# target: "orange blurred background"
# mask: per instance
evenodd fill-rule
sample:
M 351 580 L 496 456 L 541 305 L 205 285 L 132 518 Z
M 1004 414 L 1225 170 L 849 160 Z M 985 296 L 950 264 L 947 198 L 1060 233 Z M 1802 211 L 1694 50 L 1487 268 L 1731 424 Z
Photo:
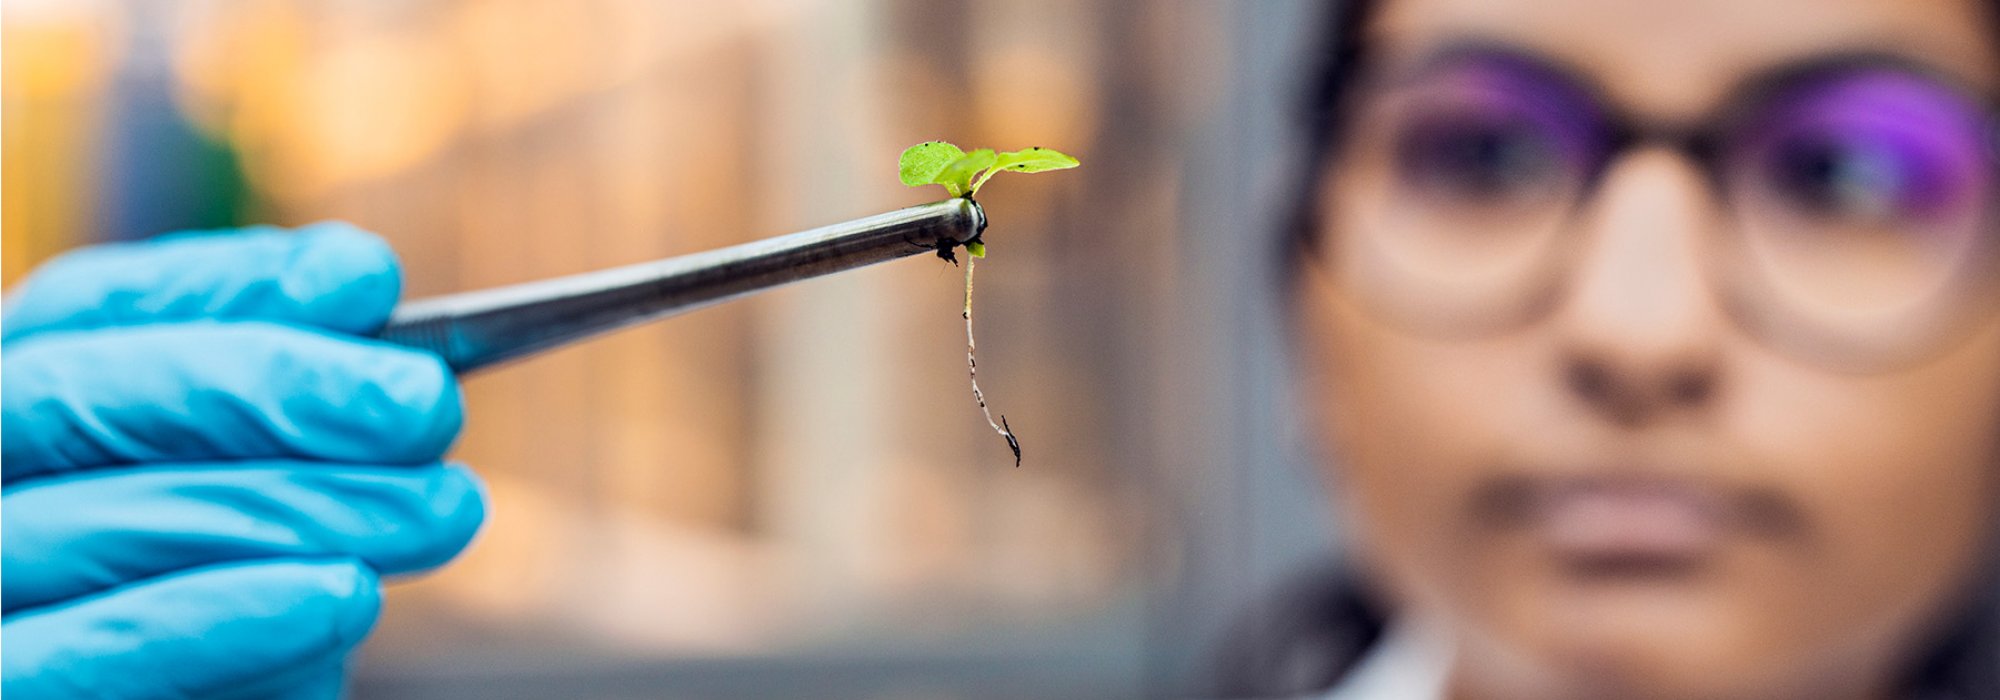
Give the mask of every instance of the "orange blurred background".
M 397 585 L 357 672 L 359 697 L 536 695 L 619 696 L 1021 697 L 1155 695 L 1181 687 L 1216 623 L 1278 570 L 1325 547 L 1326 528 L 1291 443 L 1280 342 L 1268 301 L 1266 206 L 1283 175 L 1282 113 L 1300 65 L 1287 38 L 1313 8 L 1292 4 L 1187 3 L 757 0 L 728 3 L 495 0 L 429 2 L 31 2 L 4 7 L 0 221 L 8 285 L 60 249 L 184 228 L 344 219 L 385 235 L 402 255 L 412 297 L 493 286 L 703 250 L 941 198 L 895 181 L 899 149 L 930 138 L 1004 149 L 1049 145 L 1081 157 L 1081 170 L 999 178 L 981 194 L 993 223 L 976 299 L 983 388 L 1023 437 L 1021 469 L 974 408 L 964 376 L 959 271 L 929 256 L 810 282 L 562 350 L 467 380 L 468 425 L 455 454 L 490 483 L 489 524 L 465 556 L 431 576 Z

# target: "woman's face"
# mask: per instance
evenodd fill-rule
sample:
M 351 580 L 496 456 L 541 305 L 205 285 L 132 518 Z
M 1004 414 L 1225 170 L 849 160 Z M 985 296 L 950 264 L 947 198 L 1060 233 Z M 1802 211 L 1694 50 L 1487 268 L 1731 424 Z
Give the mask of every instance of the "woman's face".
M 1320 180 L 1322 258 L 1305 266 L 1298 307 L 1319 422 L 1339 463 L 1331 474 L 1355 550 L 1403 616 L 1440 623 L 1457 644 L 1454 688 L 1471 697 L 1861 697 L 1886 695 L 1983 566 L 1997 486 L 1995 426 L 2000 426 L 2000 320 L 1962 297 L 1994 278 L 1980 247 L 1994 236 L 1992 162 L 1983 145 L 1911 155 L 1899 145 L 1841 151 L 1812 135 L 1901 128 L 1869 119 L 1994 91 L 2000 67 L 1984 3 L 1973 0 L 1388 0 L 1367 27 L 1374 91 L 1354 102 L 1349 143 Z M 1758 101 L 1746 87 L 1786 67 L 1851 53 L 1883 54 L 1966 92 L 1912 90 L 1919 105 L 1878 109 L 1818 85 L 1787 101 L 1834 93 L 1807 117 Z M 1586 113 L 1593 102 L 1645 121 L 1728 124 L 1715 169 L 1664 142 L 1642 142 L 1611 155 L 1560 145 L 1564 135 L 1508 141 L 1509 128 L 1539 124 L 1586 142 L 1604 131 Z M 1486 58 L 1433 71 L 1448 46 L 1543 57 L 1557 71 Z M 1494 166 L 1500 181 L 1427 172 L 1470 159 Z M 1471 101 L 1496 128 L 1468 137 L 1452 115 Z M 1603 163 L 1588 186 L 1556 176 L 1595 156 Z M 1573 201 L 1574 209 L 1550 215 L 1548 199 Z M 1470 98 L 1437 85 L 1473 84 Z

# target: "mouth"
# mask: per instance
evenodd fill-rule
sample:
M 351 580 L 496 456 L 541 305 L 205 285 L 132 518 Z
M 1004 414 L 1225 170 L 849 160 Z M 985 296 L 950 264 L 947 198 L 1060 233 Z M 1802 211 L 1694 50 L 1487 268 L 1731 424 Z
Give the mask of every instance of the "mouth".
M 1513 476 L 1494 480 L 1480 493 L 1481 524 L 1500 531 L 1523 534 L 1569 573 L 1592 578 L 1665 577 L 1693 575 L 1707 566 L 1733 541 L 1748 538 L 1786 537 L 1800 529 L 1798 511 L 1781 495 L 1761 490 L 1715 485 L 1690 479 L 1622 474 L 1557 477 Z

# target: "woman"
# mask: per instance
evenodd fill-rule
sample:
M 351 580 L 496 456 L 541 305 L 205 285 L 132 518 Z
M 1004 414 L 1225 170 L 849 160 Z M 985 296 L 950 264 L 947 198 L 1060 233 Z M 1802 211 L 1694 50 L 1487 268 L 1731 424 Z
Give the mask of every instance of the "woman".
M 1301 226 L 1286 252 L 1295 325 L 1316 426 L 1339 466 L 1329 471 L 1361 583 L 1306 598 L 1298 629 L 1264 630 L 1279 646 L 1237 650 L 1232 693 L 1412 698 L 1821 698 L 2000 697 L 1992 573 L 2000 421 L 1999 190 L 1995 145 L 2000 67 L 2000 9 L 1983 0 L 1388 0 L 1348 6 L 1312 119 L 1314 169 Z M 1300 666 L 1299 648 L 1327 649 L 1325 664 Z M 1339 659 L 1342 635 L 1371 642 Z

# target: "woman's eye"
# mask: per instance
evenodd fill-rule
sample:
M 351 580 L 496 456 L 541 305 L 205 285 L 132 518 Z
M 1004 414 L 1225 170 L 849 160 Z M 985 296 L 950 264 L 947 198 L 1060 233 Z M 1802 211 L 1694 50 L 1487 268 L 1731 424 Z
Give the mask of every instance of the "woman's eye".
M 1404 133 L 1397 148 L 1398 169 L 1404 182 L 1432 195 L 1473 203 L 1502 203 L 1545 191 L 1560 175 L 1562 159 L 1553 141 L 1527 122 L 1515 120 L 1433 120 L 1416 124 Z
M 1903 218 L 1913 197 L 1916 179 L 1911 166 L 1892 146 L 1861 139 L 1816 135 L 1796 138 L 1781 144 L 1772 152 L 1767 171 L 1772 189 L 1802 213 L 1816 219 L 1855 222 L 1891 222 Z
M 1811 220 L 1846 226 L 1906 226 L 1953 215 L 1968 199 L 1968 187 L 1952 175 L 1951 160 L 1965 155 L 1936 151 L 1931 141 L 1893 132 L 1857 132 L 1853 134 L 1825 134 L 1821 132 L 1782 140 L 1766 155 L 1766 184 L 1786 205 Z

